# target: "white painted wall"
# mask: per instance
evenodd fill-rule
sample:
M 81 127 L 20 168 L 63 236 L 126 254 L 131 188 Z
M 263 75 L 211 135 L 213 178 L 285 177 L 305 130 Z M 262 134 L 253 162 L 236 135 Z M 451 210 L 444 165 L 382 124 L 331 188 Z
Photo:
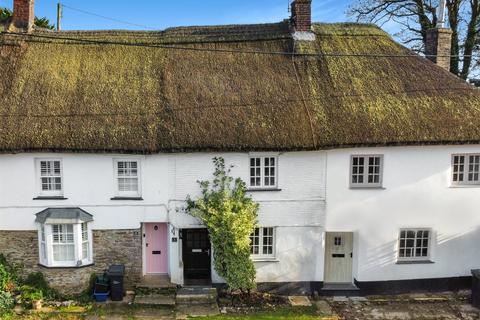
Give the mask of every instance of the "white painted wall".
M 327 152 L 327 208 L 326 231 L 354 231 L 354 277 L 360 281 L 371 281 L 462 276 L 470 275 L 471 269 L 480 267 L 480 252 L 478 248 L 480 241 L 480 187 L 451 187 L 451 153 L 480 153 L 480 145 L 463 146 L 392 147 L 384 148 L 365 148 L 332 150 Z M 433 264 L 422 264 L 400 265 L 396 263 L 398 233 L 401 227 L 425 227 L 432 228 L 434 232 L 432 255 Z M 349 174 L 350 158 L 352 154 L 384 154 L 383 185 L 384 189 L 349 189 Z
M 178 242 L 169 242 L 169 271 L 173 283 L 183 283 L 183 267 L 181 259 L 181 243 L 178 232 L 180 228 L 200 227 L 197 220 L 181 212 L 187 195 L 198 196 L 200 190 L 196 181 L 212 178 L 213 167 L 212 159 L 215 155 L 224 157 L 227 165 L 234 165 L 231 175 L 249 181 L 249 153 L 193 153 L 189 154 L 165 154 L 141 156 L 88 154 L 0 154 L 0 230 L 36 230 L 34 214 L 48 207 L 81 207 L 94 216 L 93 229 L 118 229 L 139 228 L 142 222 L 168 222 L 170 235 L 178 238 Z M 278 187 L 282 191 L 252 192 L 252 197 L 260 203 L 259 224 L 265 227 L 276 227 L 276 262 L 256 262 L 258 281 L 306 281 L 321 280 L 323 260 L 322 247 L 322 234 L 325 218 L 325 176 L 326 152 L 293 152 L 278 154 Z M 142 201 L 116 201 L 109 199 L 115 195 L 114 158 L 125 159 L 137 159 L 141 160 Z M 32 200 L 38 196 L 37 185 L 38 176 L 35 170 L 35 158 L 57 158 L 62 159 L 64 195 L 68 200 Z M 213 281 L 222 281 L 213 271 Z

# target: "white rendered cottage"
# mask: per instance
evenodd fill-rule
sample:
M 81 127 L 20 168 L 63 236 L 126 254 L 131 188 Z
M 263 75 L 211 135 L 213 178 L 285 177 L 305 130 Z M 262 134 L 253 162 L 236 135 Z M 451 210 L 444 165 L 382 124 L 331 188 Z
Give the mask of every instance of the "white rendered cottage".
M 53 32 L 33 28 L 33 0 L 14 0 L 14 17 L 0 36 L 0 66 L 5 71 L 0 80 L 0 252 L 24 267 L 23 272 L 42 271 L 53 286 L 65 292 L 78 292 L 86 287 L 90 273 L 101 272 L 113 263 L 126 265 L 126 285 L 132 287 L 146 275 L 163 276 L 176 285 L 223 283 L 212 267 L 213 256 L 205 227 L 182 212 L 186 197 L 199 195 L 198 181 L 212 178 L 212 158 L 220 156 L 232 167 L 232 175 L 244 179 L 254 200 L 260 204 L 258 228 L 252 235 L 252 258 L 256 264 L 258 288 L 280 292 L 374 293 L 453 289 L 469 286 L 471 269 L 480 267 L 477 245 L 480 240 L 480 188 L 480 97 L 478 91 L 445 70 L 445 61 L 434 57 L 448 55 L 448 29 L 432 29 L 429 48 L 433 62 L 409 52 L 375 26 L 358 24 L 310 24 L 310 0 L 294 0 L 291 20 L 273 24 L 174 28 L 156 32 L 101 31 Z

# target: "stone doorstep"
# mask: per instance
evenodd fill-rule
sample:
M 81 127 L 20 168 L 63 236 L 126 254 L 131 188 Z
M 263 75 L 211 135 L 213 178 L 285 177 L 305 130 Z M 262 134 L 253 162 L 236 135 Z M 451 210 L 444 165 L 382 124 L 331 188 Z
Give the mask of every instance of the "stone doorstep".
M 209 288 L 194 287 L 190 288 L 181 288 L 177 291 L 176 298 L 176 304 L 209 304 L 216 303 L 217 297 L 217 290 L 214 288 Z
M 134 303 L 136 305 L 162 306 L 174 306 L 175 304 L 175 296 L 173 295 L 151 294 L 147 294 L 149 295 L 139 295 L 135 296 Z

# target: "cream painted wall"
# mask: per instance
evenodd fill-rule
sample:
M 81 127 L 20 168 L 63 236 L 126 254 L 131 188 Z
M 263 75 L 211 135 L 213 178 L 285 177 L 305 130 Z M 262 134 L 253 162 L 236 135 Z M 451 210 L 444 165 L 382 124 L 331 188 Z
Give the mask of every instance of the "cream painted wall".
M 451 187 L 451 154 L 456 153 L 480 153 L 480 145 L 469 146 L 444 146 L 365 148 L 332 150 L 327 152 L 327 208 L 326 231 L 354 231 L 354 277 L 360 281 L 371 281 L 464 276 L 470 275 L 471 269 L 480 267 L 480 253 L 478 245 L 480 241 L 480 187 Z M 402 265 L 396 264 L 398 230 L 404 227 L 421 227 L 432 228 L 434 235 L 432 242 L 432 264 L 418 264 Z M 383 189 L 349 189 L 349 174 L 350 158 L 352 154 L 384 154 Z

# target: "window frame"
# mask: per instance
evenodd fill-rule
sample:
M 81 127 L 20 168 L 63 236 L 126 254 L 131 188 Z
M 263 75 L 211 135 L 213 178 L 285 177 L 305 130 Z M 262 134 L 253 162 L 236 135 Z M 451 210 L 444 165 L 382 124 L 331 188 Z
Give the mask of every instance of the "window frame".
M 423 227 L 406 227 L 404 228 L 400 228 L 398 232 L 397 243 L 397 262 L 410 262 L 427 261 L 431 261 L 432 253 L 432 238 L 433 232 L 431 228 Z M 427 256 L 422 256 L 400 257 L 400 251 L 401 247 L 400 245 L 401 239 L 401 235 L 402 231 L 408 232 L 409 231 L 415 231 L 414 245 L 413 250 L 415 252 L 417 248 L 416 242 L 417 240 L 417 231 L 428 231 L 428 237 Z
M 117 197 L 134 198 L 138 198 L 142 196 L 142 179 L 141 175 L 142 171 L 142 163 L 141 159 L 137 158 L 114 158 L 113 161 L 113 170 L 114 188 L 115 188 L 114 192 L 114 196 Z M 119 178 L 118 171 L 118 162 L 137 162 L 137 191 L 120 191 L 118 182 Z
M 35 158 L 35 163 L 37 194 L 41 197 L 63 197 L 64 193 L 64 179 L 63 162 L 61 158 Z M 60 163 L 60 176 L 59 174 L 61 190 L 42 190 L 42 179 L 43 177 L 41 171 L 41 162 L 54 162 L 57 161 Z M 57 177 L 55 176 L 47 176 L 50 177 Z
M 383 188 L 383 182 L 384 160 L 384 154 L 351 154 L 350 157 L 349 183 L 350 189 L 355 189 L 370 188 L 375 189 L 375 188 L 379 189 Z M 368 174 L 369 165 L 368 163 L 370 158 L 376 158 L 380 158 L 379 179 L 379 183 L 368 183 Z M 363 171 L 363 183 L 353 183 L 353 162 L 354 158 L 364 158 Z
M 478 181 L 468 181 L 469 170 L 470 162 L 470 156 L 479 156 L 480 158 L 480 153 L 456 153 L 451 155 L 451 173 L 450 177 L 451 185 L 456 186 L 479 186 L 480 184 L 480 171 L 477 173 L 479 173 L 479 177 Z M 456 173 L 454 170 L 455 166 L 455 157 L 461 157 L 463 156 L 464 158 L 464 169 L 462 172 L 458 172 L 457 174 L 463 174 L 464 181 L 454 181 L 454 176 Z
M 68 222 L 64 223 L 38 223 L 39 262 L 41 266 L 57 268 L 55 267 L 77 268 L 93 264 L 93 239 L 92 235 L 91 222 L 81 222 L 75 223 Z M 73 232 L 74 260 L 66 261 L 55 261 L 54 256 L 53 226 L 56 225 L 73 225 Z M 83 256 L 82 223 L 86 223 L 88 240 L 88 257 Z M 45 248 L 45 255 L 42 254 L 42 248 L 43 244 Z M 42 231 L 45 235 L 45 241 L 42 241 Z
M 279 179 L 278 164 L 279 159 L 278 155 L 268 154 L 250 154 L 248 158 L 248 188 L 252 190 L 261 189 L 259 190 L 278 189 L 278 177 Z M 265 158 L 275 158 L 275 165 L 273 166 L 275 173 L 273 177 L 275 181 L 274 185 L 265 185 Z M 252 185 L 251 178 L 252 178 L 251 171 L 252 168 L 251 163 L 252 159 L 256 159 L 257 158 L 261 158 L 260 165 L 260 185 L 256 186 Z M 273 176 L 268 176 L 271 177 Z
M 254 260 L 274 260 L 276 257 L 276 227 L 256 227 L 254 231 L 250 237 L 252 238 L 252 236 L 257 229 L 259 230 L 258 243 L 259 253 L 255 255 L 252 251 L 252 249 L 253 243 L 251 243 L 250 255 L 253 261 Z M 263 254 L 263 250 L 264 246 L 263 241 L 264 237 L 264 229 L 271 229 L 272 231 L 272 253 L 270 254 Z

